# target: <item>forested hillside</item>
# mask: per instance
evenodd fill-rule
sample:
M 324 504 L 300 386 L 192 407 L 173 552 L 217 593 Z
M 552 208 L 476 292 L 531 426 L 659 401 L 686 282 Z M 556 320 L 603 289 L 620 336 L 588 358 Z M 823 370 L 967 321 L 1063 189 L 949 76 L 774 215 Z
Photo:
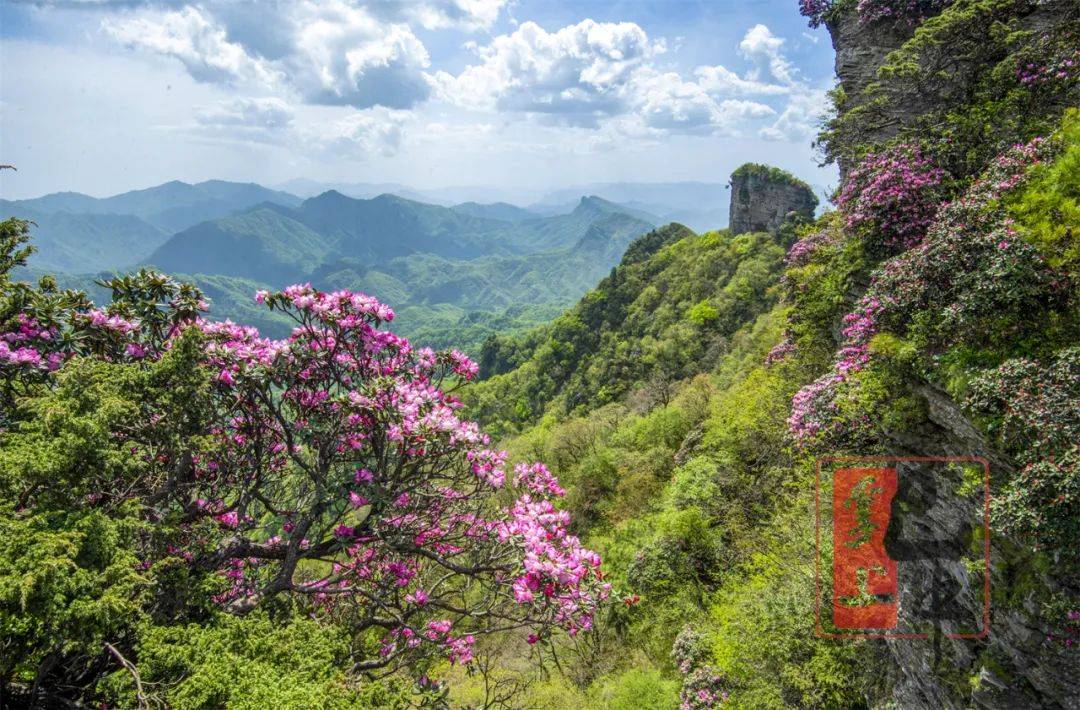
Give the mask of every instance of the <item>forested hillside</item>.
M 466 402 L 489 430 L 504 433 L 513 459 L 543 458 L 564 483 L 576 530 L 599 552 L 625 603 L 609 612 L 590 644 L 554 647 L 562 673 L 545 674 L 522 664 L 493 676 L 519 678 L 527 706 L 676 707 L 747 707 L 1070 707 L 1079 701 L 1076 617 L 1080 578 L 1075 553 L 1080 535 L 1076 345 L 1080 340 L 1077 280 L 1080 114 L 1065 111 L 1080 99 L 1076 4 L 980 1 L 947 3 L 802 3 L 812 23 L 827 23 L 836 43 L 840 80 L 822 145 L 843 171 L 836 211 L 800 228 L 794 245 L 765 235 L 683 234 L 637 263 L 631 256 L 566 316 L 525 336 L 489 339 L 482 353 L 482 381 L 465 392 Z M 838 642 L 814 635 L 814 464 L 818 456 L 974 454 L 991 460 L 991 613 L 989 638 Z M 463 703 L 480 703 L 482 686 L 458 675 L 451 696 Z M 513 666 L 514 650 L 488 646 L 493 670 Z M 901 581 L 904 604 L 922 582 Z
M 570 214 L 534 218 L 501 205 L 442 208 L 390 197 L 359 201 L 330 192 L 294 206 L 261 205 L 180 232 L 159 250 L 160 267 L 220 272 L 177 278 L 146 270 L 100 283 L 101 305 L 45 276 L 34 285 L 17 279 L 31 255 L 33 225 L 15 218 L 0 223 L 0 705 L 139 707 L 409 707 L 673 709 L 736 708 L 1074 708 L 1080 702 L 1080 191 L 1080 8 L 1074 0 L 800 0 L 806 21 L 831 33 L 838 81 L 817 143 L 842 177 L 831 206 L 815 217 L 812 189 L 783 170 L 752 162 L 734 171 L 731 229 L 696 232 L 676 223 L 655 227 L 632 209 L 585 197 Z M 868 587 L 869 563 L 854 595 L 831 606 L 865 607 L 890 595 L 902 611 L 930 611 L 918 632 L 895 638 L 831 638 L 830 583 L 819 578 L 822 457 L 964 457 L 986 462 L 992 499 L 981 499 L 981 465 L 912 474 L 889 508 L 909 556 L 889 595 Z M 399 317 L 384 301 L 399 304 L 422 340 L 478 345 L 478 363 L 456 349 L 435 352 L 390 332 Z M 285 337 L 207 318 L 207 295 L 238 317 Z M 320 286 L 263 287 L 252 267 Z M 576 288 L 585 294 L 563 310 L 557 296 Z M 966 617 L 989 624 L 984 633 L 964 633 Z M 870 515 L 852 495 L 851 519 Z M 415 244 L 432 238 L 439 246 L 417 255 Z

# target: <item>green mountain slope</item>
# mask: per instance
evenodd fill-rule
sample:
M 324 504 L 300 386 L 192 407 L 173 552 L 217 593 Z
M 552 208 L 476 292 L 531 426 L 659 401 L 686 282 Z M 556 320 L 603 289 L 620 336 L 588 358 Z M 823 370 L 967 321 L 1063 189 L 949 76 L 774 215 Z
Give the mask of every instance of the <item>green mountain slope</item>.
M 81 272 L 131 267 L 169 238 L 167 232 L 133 215 L 56 212 L 39 212 L 11 202 L 0 202 L 0 209 L 5 213 L 35 222 L 35 244 L 37 251 L 30 260 L 31 265 L 46 271 L 65 272 Z
M 149 188 L 131 191 L 105 198 L 95 198 L 78 193 L 69 192 L 55 193 L 37 198 L 11 202 L 17 216 L 20 208 L 42 213 L 68 212 L 86 214 L 110 214 L 133 215 L 168 232 L 176 232 L 203 221 L 219 218 L 264 202 L 290 206 L 297 206 L 302 200 L 290 194 L 266 188 L 256 184 L 212 180 L 195 184 L 173 181 Z
M 266 204 L 238 215 L 199 224 L 174 235 L 147 258 L 148 262 L 171 273 L 192 273 L 215 274 L 253 279 L 266 283 L 283 283 L 301 278 L 323 260 L 334 248 L 334 240 L 313 230 L 281 208 Z
M 671 225 L 647 234 L 629 246 L 619 266 L 571 310 L 550 324 L 522 336 L 494 336 L 485 342 L 481 354 L 481 375 L 489 378 L 471 389 L 467 398 L 482 421 L 499 432 L 516 430 L 548 412 L 565 413 L 606 404 L 623 396 L 633 387 L 650 381 L 658 386 L 707 369 L 717 358 L 734 332 L 776 301 L 770 289 L 779 276 L 784 250 L 769 234 L 748 234 L 733 238 L 724 231 L 697 236 L 681 225 Z

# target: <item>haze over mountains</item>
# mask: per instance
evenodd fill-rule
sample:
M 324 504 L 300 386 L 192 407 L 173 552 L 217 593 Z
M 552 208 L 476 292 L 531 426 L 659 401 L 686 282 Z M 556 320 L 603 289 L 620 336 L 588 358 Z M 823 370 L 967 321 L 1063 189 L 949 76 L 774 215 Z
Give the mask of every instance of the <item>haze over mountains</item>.
M 446 206 L 459 206 L 463 203 L 474 202 L 487 204 L 500 202 L 538 214 L 549 215 L 568 211 L 582 195 L 594 195 L 615 203 L 649 212 L 665 222 L 677 221 L 698 231 L 720 228 L 726 225 L 729 194 L 726 182 L 611 183 L 589 183 L 551 190 L 504 187 L 470 186 L 424 189 L 393 183 L 336 183 L 297 179 L 276 186 L 281 190 L 306 197 L 314 196 L 328 190 L 335 190 L 351 197 L 370 198 L 386 192 L 419 201 Z M 824 194 L 826 189 L 820 187 L 817 192 Z
M 551 318 L 582 295 L 615 265 L 631 240 L 667 221 L 639 205 L 623 205 L 595 196 L 561 192 L 553 195 L 554 202 L 531 209 L 504 202 L 467 201 L 447 207 L 387 193 L 360 199 L 331 189 L 305 199 L 258 185 L 211 181 L 193 185 L 177 181 L 101 199 L 77 193 L 57 193 L 29 200 L 0 202 L 5 214 L 34 220 L 35 253 L 24 276 L 57 271 L 63 283 L 92 290 L 95 275 L 147 265 L 199 283 L 212 299 L 212 316 L 247 321 L 276 336 L 286 333 L 290 326 L 251 303 L 253 290 L 309 281 L 321 288 L 349 288 L 374 294 L 398 310 L 397 330 L 426 344 L 474 347 L 490 332 L 526 327 Z

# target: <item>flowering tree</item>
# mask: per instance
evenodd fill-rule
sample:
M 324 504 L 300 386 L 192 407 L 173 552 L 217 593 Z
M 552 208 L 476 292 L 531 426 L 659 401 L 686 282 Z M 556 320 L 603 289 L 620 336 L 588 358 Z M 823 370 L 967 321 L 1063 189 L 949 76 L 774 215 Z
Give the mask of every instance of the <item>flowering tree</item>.
M 901 143 L 882 151 L 869 153 L 848 175 L 837 198 L 837 204 L 845 216 L 846 226 L 864 236 L 869 246 L 891 250 L 910 248 L 922 240 L 945 196 L 947 175 L 913 143 Z
M 459 402 L 442 388 L 447 377 L 469 380 L 478 370 L 462 353 L 414 350 L 406 340 L 378 328 L 394 316 L 390 309 L 365 295 L 347 292 L 321 293 L 304 284 L 276 294 L 258 293 L 256 299 L 296 320 L 294 333 L 282 342 L 260 338 L 255 330 L 228 323 L 200 323 L 222 408 L 208 450 L 191 459 L 174 493 L 196 520 L 210 518 L 219 527 L 223 545 L 197 562 L 226 570 L 232 584 L 219 601 L 241 613 L 282 592 L 310 596 L 319 605 L 385 631 L 380 657 L 361 661 L 359 668 L 382 667 L 409 651 L 435 643 L 454 660 L 469 661 L 473 636 L 452 633 L 465 620 L 467 629 L 483 632 L 529 626 L 533 640 L 559 625 L 573 634 L 590 627 L 593 608 L 608 592 L 599 575 L 599 557 L 567 532 L 568 517 L 551 503 L 564 492 L 543 464 L 519 465 L 508 482 L 504 468 L 505 452 L 491 450 L 476 424 L 458 419 Z M 491 496 L 506 484 L 514 491 L 509 507 L 496 507 Z M 322 566 L 303 566 L 303 561 L 321 561 Z
M 461 419 L 452 388 L 476 375 L 477 366 L 461 353 L 415 349 L 404 339 L 380 328 L 394 317 L 389 308 L 362 293 L 321 293 L 304 284 L 255 299 L 295 320 L 294 332 L 282 341 L 262 338 L 253 328 L 204 320 L 199 291 L 149 272 L 110 281 L 114 302 L 100 310 L 80 295 L 14 284 L 0 275 L 0 381 L 5 386 L 2 414 L 8 437 L 0 440 L 0 510 L 9 517 L 0 527 L 15 558 L 0 565 L 0 582 L 9 574 L 28 579 L 37 554 L 59 569 L 80 570 L 86 559 L 69 542 L 90 539 L 80 532 L 54 534 L 57 510 L 78 529 L 90 520 L 110 522 L 109 553 L 94 552 L 105 564 L 93 585 L 64 586 L 64 577 L 33 583 L 42 600 L 32 607 L 0 591 L 0 625 L 41 612 L 43 621 L 11 627 L 12 665 L 0 664 L 0 681 L 7 682 L 23 659 L 31 666 L 58 668 L 69 662 L 82 664 L 69 677 L 96 667 L 93 654 L 105 643 L 118 655 L 134 652 L 129 629 L 83 625 L 73 629 L 84 645 L 70 658 L 71 638 L 46 632 L 74 597 L 90 605 L 110 597 L 123 579 L 124 619 L 139 610 L 166 624 L 199 616 L 205 605 L 235 617 L 288 603 L 349 632 L 351 672 L 387 671 L 435 655 L 468 664 L 478 634 L 518 629 L 532 644 L 561 628 L 572 635 L 590 629 L 594 612 L 610 592 L 599 571 L 600 558 L 568 532 L 569 516 L 554 505 L 563 490 L 542 463 L 506 468 L 506 453 L 494 450 L 475 424 Z M 5 252 L 17 264 L 26 226 L 16 225 Z

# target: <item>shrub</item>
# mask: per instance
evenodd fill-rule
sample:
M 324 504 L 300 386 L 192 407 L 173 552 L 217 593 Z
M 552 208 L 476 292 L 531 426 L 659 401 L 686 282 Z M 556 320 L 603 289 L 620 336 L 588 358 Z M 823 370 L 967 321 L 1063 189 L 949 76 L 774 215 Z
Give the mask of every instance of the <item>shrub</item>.
M 915 143 L 899 143 L 882 151 L 868 153 L 859 164 L 850 171 L 837 197 L 837 204 L 845 218 L 846 226 L 865 239 L 872 251 L 886 252 L 910 248 L 922 240 L 948 190 L 947 174 Z

